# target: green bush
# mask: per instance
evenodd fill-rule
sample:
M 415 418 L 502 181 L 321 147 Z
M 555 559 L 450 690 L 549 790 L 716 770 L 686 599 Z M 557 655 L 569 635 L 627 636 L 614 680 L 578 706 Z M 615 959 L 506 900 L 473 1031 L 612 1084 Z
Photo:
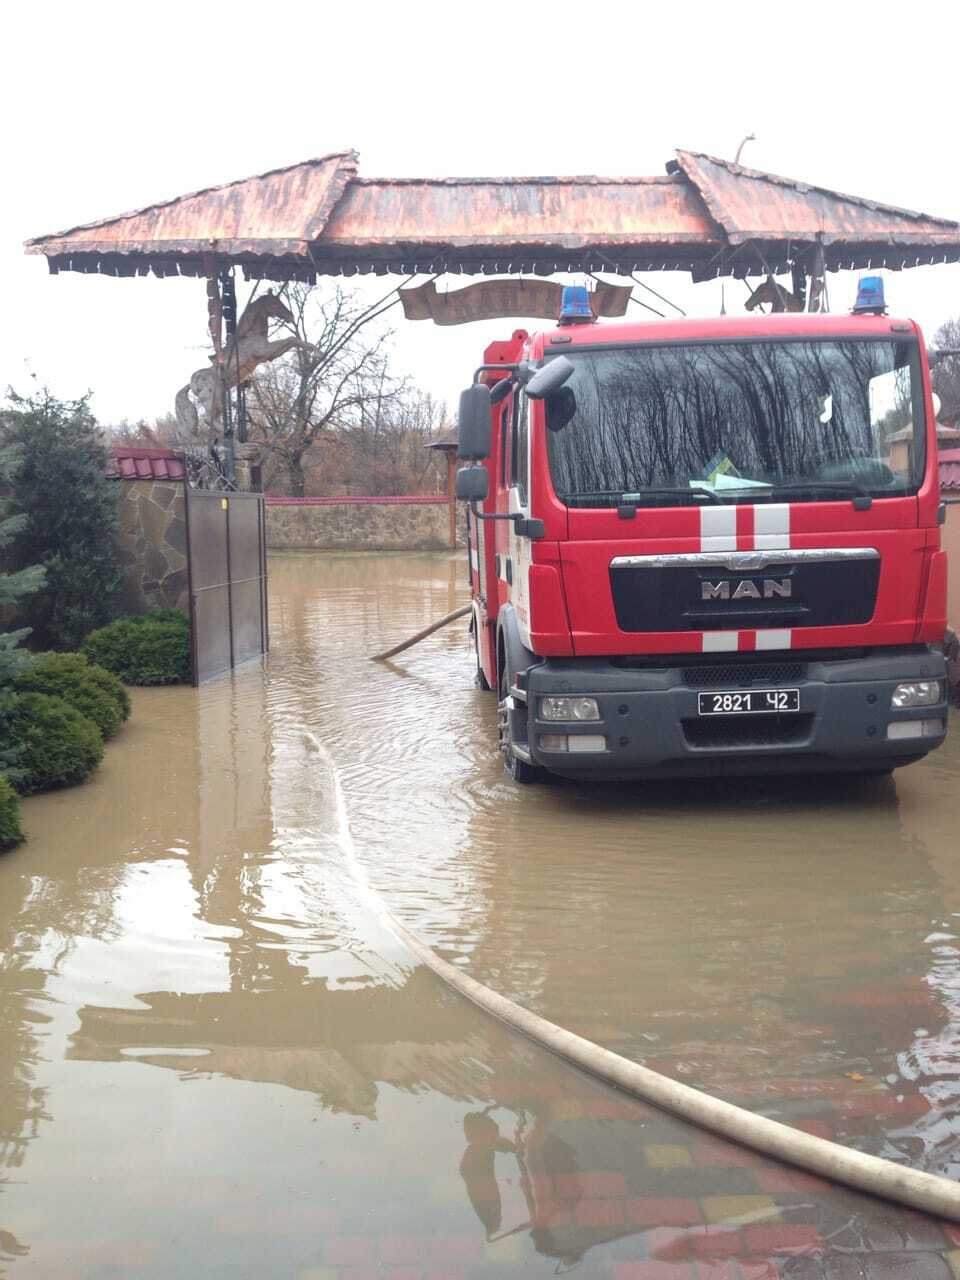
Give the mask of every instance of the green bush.
M 19 798 L 7 779 L 0 775 L 0 851 L 7 850 L 22 841 L 23 836 L 20 824 Z
M 35 692 L 61 698 L 96 724 L 104 740 L 111 738 L 127 717 L 129 710 L 129 697 L 117 677 L 102 667 L 90 664 L 84 653 L 49 653 L 38 655 L 15 681 L 15 689 L 20 692 Z
M 60 698 L 37 692 L 15 694 L 11 718 L 13 732 L 21 748 L 16 765 L 15 785 L 22 794 L 75 784 L 84 780 L 101 761 L 103 753 L 103 741 L 96 724 Z
M 130 617 L 124 620 L 140 624 L 147 622 L 170 623 L 176 624 L 189 632 L 190 626 L 189 616 L 185 611 L 174 608 L 159 608 L 143 614 Z
M 83 651 L 90 661 L 104 667 L 125 682 L 134 685 L 156 685 L 189 682 L 191 673 L 190 630 L 179 622 L 148 619 L 123 619 L 92 632 L 83 643 Z

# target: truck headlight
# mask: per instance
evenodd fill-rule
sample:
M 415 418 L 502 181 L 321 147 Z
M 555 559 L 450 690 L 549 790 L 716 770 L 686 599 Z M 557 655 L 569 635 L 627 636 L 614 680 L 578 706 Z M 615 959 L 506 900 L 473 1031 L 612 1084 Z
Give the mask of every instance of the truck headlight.
M 540 718 L 549 721 L 599 721 L 600 715 L 597 700 L 589 697 L 571 697 L 549 696 L 540 698 Z
M 891 697 L 891 709 L 906 709 L 932 705 L 942 700 L 941 681 L 915 681 L 898 684 Z

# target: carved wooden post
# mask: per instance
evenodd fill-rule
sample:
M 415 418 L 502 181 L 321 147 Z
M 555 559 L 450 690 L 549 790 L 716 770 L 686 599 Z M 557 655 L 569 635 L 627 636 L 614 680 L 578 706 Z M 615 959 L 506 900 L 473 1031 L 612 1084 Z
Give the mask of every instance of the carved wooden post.
M 222 312 L 219 281 L 214 259 L 208 258 L 205 264 L 207 272 L 206 289 L 208 304 L 208 327 L 214 351 L 214 363 L 219 366 L 222 361 L 223 347 L 223 329 Z
M 221 355 L 221 366 L 224 412 L 224 433 L 225 467 L 228 480 L 233 483 L 236 477 L 235 438 L 235 424 L 231 396 L 229 372 L 225 365 L 229 355 Z M 224 324 L 224 333 L 227 346 L 236 347 L 237 322 L 237 306 L 233 272 L 232 267 L 226 267 L 220 275 L 221 308 Z
M 799 255 L 793 261 L 791 272 L 792 293 L 800 301 L 800 310 L 806 310 L 807 300 L 807 273 L 802 260 Z
M 826 274 L 824 246 L 819 241 L 812 250 L 811 259 L 809 294 L 807 302 L 807 311 L 821 312 L 826 310 Z

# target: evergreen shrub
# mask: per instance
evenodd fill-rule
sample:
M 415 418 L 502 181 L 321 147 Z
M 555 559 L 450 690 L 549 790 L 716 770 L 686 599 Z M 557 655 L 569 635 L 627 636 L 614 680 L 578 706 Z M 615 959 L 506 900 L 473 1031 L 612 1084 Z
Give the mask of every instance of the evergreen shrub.
M 19 799 L 12 785 L 0 774 L 0 851 L 9 849 L 22 841 L 23 836 L 20 824 Z
M 26 398 L 9 391 L 7 405 L 0 405 L 0 450 L 13 460 L 7 470 L 9 514 L 18 520 L 5 552 L 7 570 L 21 571 L 31 565 L 44 568 L 44 582 L 18 603 L 17 625 L 33 628 L 31 643 L 41 649 L 75 650 L 88 632 L 116 617 L 122 576 L 113 541 L 117 526 L 120 484 L 107 476 L 108 451 L 86 399 L 62 402 L 43 389 Z
M 90 661 L 104 667 L 130 685 L 158 685 L 189 682 L 191 675 L 190 627 L 177 621 L 160 621 L 147 617 L 122 619 L 92 632 L 83 643 L 83 651 Z
M 104 740 L 112 738 L 129 714 L 129 697 L 118 678 L 104 668 L 90 663 L 85 654 L 49 652 L 36 657 L 17 679 L 14 688 L 20 692 L 35 692 L 61 698 L 96 724 Z
M 13 733 L 20 747 L 14 780 L 18 790 L 23 794 L 76 784 L 83 781 L 99 764 L 103 754 L 103 740 L 95 723 L 63 700 L 43 693 L 28 692 L 15 695 L 11 717 Z

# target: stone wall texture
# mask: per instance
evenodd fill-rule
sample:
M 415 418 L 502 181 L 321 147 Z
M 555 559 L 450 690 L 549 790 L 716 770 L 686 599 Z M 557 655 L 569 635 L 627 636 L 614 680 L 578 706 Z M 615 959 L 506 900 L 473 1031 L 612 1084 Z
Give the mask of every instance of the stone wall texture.
M 272 549 L 429 550 L 449 549 L 449 510 L 446 500 L 373 499 L 357 500 L 268 500 L 266 507 L 267 546 Z M 458 545 L 465 545 L 464 512 L 458 508 Z
M 124 608 L 127 613 L 136 614 L 163 607 L 189 608 L 186 529 L 185 490 L 182 482 L 146 480 L 119 480 L 121 494 L 117 549 L 118 558 L 124 573 Z

